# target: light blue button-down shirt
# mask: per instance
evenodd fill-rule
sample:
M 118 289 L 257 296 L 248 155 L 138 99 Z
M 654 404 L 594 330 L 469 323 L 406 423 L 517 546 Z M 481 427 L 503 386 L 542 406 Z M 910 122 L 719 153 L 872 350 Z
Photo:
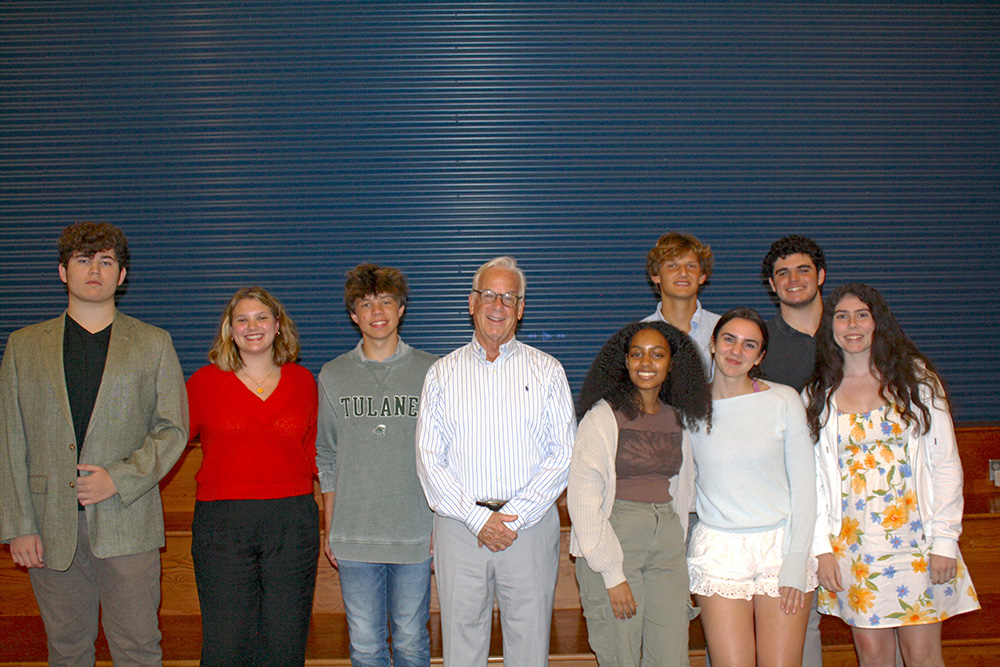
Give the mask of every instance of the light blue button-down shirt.
M 428 372 L 424 383 L 417 424 L 417 471 L 430 507 L 438 514 L 463 521 L 472 533 L 477 535 L 492 513 L 489 509 L 475 505 L 476 501 L 507 500 L 503 513 L 517 515 L 519 519 L 505 524 L 516 532 L 538 522 L 566 487 L 576 427 L 572 397 L 563 367 L 554 357 L 513 339 L 501 346 L 499 356 L 490 363 L 483 348 L 474 337 L 472 342 L 437 361 Z
M 711 336 L 716 325 L 720 319 L 720 315 L 704 310 L 700 301 L 696 301 L 696 310 L 692 317 L 688 334 L 701 353 L 709 378 L 712 374 L 712 359 L 710 349 Z M 642 320 L 643 322 L 658 321 L 667 323 L 662 314 L 662 304 L 655 312 Z

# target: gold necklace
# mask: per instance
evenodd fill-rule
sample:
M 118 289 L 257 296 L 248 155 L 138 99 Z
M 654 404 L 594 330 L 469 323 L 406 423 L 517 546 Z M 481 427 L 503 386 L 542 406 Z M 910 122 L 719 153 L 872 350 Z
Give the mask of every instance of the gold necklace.
M 274 367 L 265 377 L 262 381 L 258 381 L 251 376 L 244 367 L 240 369 L 244 374 L 249 379 L 257 385 L 256 393 L 261 394 L 264 392 L 263 385 L 269 378 L 278 367 Z

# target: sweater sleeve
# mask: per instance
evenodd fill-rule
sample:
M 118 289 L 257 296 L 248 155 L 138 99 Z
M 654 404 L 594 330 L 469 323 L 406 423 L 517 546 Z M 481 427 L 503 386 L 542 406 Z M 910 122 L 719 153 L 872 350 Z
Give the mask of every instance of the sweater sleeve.
M 824 464 L 822 447 L 818 443 L 815 447 L 816 483 L 816 504 L 817 514 L 814 528 L 812 554 L 816 556 L 833 552 L 830 540 L 829 533 L 831 510 L 829 506 L 829 493 L 826 487 L 828 481 L 823 469 Z M 821 433 L 821 438 L 825 437 Z
M 826 440 L 829 436 L 824 419 L 830 417 L 827 410 L 820 418 L 823 425 L 820 430 L 818 441 L 813 442 L 816 471 L 817 515 L 814 530 L 812 554 L 816 556 L 832 552 L 832 546 L 830 541 L 829 532 L 832 520 L 829 499 L 831 490 L 826 488 L 830 478 L 830 472 L 825 469 L 827 462 L 825 458 Z M 808 405 L 810 401 L 808 387 L 800 392 L 800 397 L 804 406 Z M 839 469 L 836 474 L 839 479 Z
M 321 492 L 326 493 L 335 491 L 337 467 L 336 415 L 336 407 L 327 387 L 327 376 L 330 368 L 325 366 L 318 377 L 318 418 L 316 428 L 315 451 L 315 458 Z
M 301 366 L 302 371 L 303 397 L 307 404 L 313 406 L 307 415 L 307 429 L 302 441 L 303 453 L 307 461 L 311 463 L 311 472 L 313 476 L 317 476 L 318 469 L 316 463 L 317 452 L 316 447 L 318 435 L 318 403 L 317 383 L 311 372 Z
M 602 575 L 607 589 L 626 581 L 623 568 L 624 556 L 621 545 L 610 524 L 608 515 L 602 509 L 605 499 L 615 493 L 610 483 L 616 472 L 608 467 L 608 452 L 616 451 L 617 428 L 611 408 L 603 401 L 587 412 L 580 424 L 576 436 L 570 468 L 567 496 L 567 505 L 580 553 L 587 561 L 588 567 Z
M 964 507 L 962 466 L 958 452 L 952 419 L 944 401 L 928 389 L 922 398 L 931 406 L 931 422 L 929 432 L 920 436 L 924 439 L 924 450 L 930 470 L 933 496 L 931 501 L 930 524 L 926 528 L 931 539 L 931 553 L 955 559 L 958 548 L 958 540 L 962 531 L 961 523 Z
M 790 389 L 786 400 L 785 453 L 785 463 L 790 493 L 790 514 L 787 525 L 786 548 L 779 576 L 779 587 L 792 587 L 805 592 L 807 564 L 813 539 L 817 513 L 816 500 L 817 493 L 815 455 L 808 428 L 804 406 L 795 393 Z

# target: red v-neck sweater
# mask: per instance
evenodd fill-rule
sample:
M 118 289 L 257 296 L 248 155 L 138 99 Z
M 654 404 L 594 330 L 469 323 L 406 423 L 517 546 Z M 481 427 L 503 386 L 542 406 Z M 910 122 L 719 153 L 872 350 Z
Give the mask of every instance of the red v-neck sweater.
M 203 463 L 196 477 L 197 487 L 196 498 L 201 501 L 232 499 L 269 499 L 311 494 L 316 473 L 315 454 L 318 397 L 314 378 L 308 370 L 294 363 L 282 365 L 280 380 L 274 392 L 263 401 L 231 372 L 225 372 L 212 365 L 205 366 L 194 373 L 187 383 L 189 401 L 191 441 L 200 440 L 203 453 Z

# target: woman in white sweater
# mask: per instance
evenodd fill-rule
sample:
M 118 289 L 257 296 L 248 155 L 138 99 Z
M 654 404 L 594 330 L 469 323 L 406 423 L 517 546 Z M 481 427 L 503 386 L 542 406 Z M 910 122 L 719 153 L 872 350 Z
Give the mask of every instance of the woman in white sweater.
M 688 429 L 708 428 L 711 407 L 703 367 L 697 348 L 687 336 L 664 322 L 630 323 L 607 342 L 594 361 L 583 386 L 579 412 L 584 414 L 577 433 L 568 487 L 568 507 L 572 523 L 570 551 L 576 558 L 576 569 L 590 645 L 601 665 L 657 666 L 688 665 L 688 582 L 684 549 L 687 518 L 693 494 L 693 476 Z
M 697 470 L 696 505 L 699 521 L 692 532 L 688 560 L 691 590 L 699 607 L 712 667 L 801 664 L 808 611 L 816 585 L 815 562 L 809 555 L 816 515 L 816 481 L 813 446 L 809 437 L 803 404 L 793 388 L 759 380 L 759 365 L 767 349 L 767 328 L 754 309 L 736 308 L 723 315 L 714 330 L 710 349 L 714 356 L 714 374 L 711 386 L 713 416 L 711 433 L 692 433 L 692 449 Z
M 942 667 L 941 620 L 980 607 L 958 548 L 963 508 L 963 476 L 946 395 L 934 367 L 904 334 L 883 298 L 871 287 L 856 282 L 837 289 L 828 298 L 817 336 L 817 372 L 807 387 L 809 425 L 817 446 L 820 486 L 820 519 L 813 551 L 818 555 L 821 588 L 818 610 L 849 622 L 861 665 L 893 667 L 897 640 L 906 665 Z

